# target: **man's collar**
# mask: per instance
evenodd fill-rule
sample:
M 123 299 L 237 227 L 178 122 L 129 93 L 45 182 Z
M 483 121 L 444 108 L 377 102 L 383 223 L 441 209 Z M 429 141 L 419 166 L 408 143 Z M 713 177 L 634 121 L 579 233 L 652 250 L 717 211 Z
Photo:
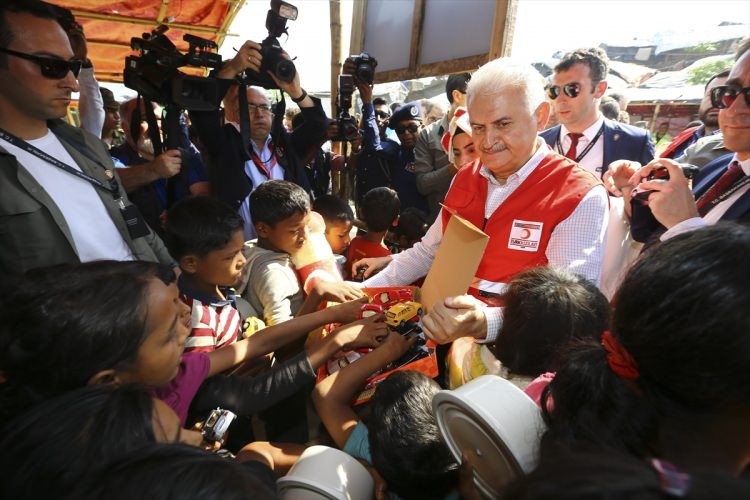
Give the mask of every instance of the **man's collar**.
M 597 120 L 583 131 L 583 135 L 589 142 L 592 141 L 600 129 L 603 125 L 605 120 L 603 115 L 599 114 Z M 570 132 L 563 123 L 560 130 L 560 138 L 566 137 Z
M 732 159 L 732 161 L 738 161 L 743 171 L 746 176 L 750 176 L 750 158 L 740 161 L 737 156 L 737 154 L 736 153 Z

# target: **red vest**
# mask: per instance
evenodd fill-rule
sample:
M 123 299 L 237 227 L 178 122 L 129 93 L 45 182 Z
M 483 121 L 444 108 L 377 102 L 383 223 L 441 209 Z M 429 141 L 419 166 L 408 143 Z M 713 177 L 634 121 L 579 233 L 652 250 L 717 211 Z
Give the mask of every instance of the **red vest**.
M 506 284 L 512 276 L 525 269 L 548 264 L 546 250 L 551 234 L 557 225 L 570 216 L 583 198 L 593 187 L 601 183 L 594 175 L 578 167 L 576 163 L 553 152 L 549 152 L 537 167 L 488 219 L 483 218 L 488 189 L 488 180 L 479 173 L 481 165 L 478 159 L 474 164 L 459 170 L 443 204 L 488 234 L 490 239 L 476 274 L 479 279 Z M 443 208 L 442 213 L 443 231 L 447 226 L 450 213 Z
M 684 130 L 677 136 L 675 137 L 667 147 L 659 156 L 661 158 L 673 158 L 674 152 L 688 140 L 692 138 L 693 134 L 700 126 L 694 126 L 696 127 L 691 127 Z

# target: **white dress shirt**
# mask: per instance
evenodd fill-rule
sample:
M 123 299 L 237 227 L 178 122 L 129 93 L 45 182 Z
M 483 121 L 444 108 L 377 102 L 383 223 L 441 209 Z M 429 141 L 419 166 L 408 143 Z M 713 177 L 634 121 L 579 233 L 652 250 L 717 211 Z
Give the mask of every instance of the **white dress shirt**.
M 588 152 L 582 157 L 578 163 L 580 167 L 594 174 L 597 178 L 601 179 L 602 175 L 604 148 L 604 134 L 602 133 Z M 604 125 L 604 117 L 599 114 L 599 118 L 589 127 L 582 132 L 583 135 L 579 138 L 576 149 L 579 156 L 596 136 L 599 131 Z M 570 147 L 572 141 L 568 135 L 570 132 L 565 125 L 561 125 L 560 132 L 559 143 L 561 151 L 557 151 L 564 156 Z

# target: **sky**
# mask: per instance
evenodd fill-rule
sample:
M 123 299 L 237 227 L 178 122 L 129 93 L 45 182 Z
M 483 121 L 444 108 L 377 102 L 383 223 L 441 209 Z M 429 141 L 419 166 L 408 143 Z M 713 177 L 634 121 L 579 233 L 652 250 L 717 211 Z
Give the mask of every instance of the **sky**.
M 659 33 L 673 32 L 683 36 L 713 28 L 722 21 L 746 23 L 746 34 L 750 37 L 750 1 L 740 0 L 519 0 L 517 19 L 512 55 L 532 60 L 549 58 L 555 51 L 597 45 L 603 41 L 616 42 L 628 42 L 635 38 L 648 39 Z M 287 23 L 289 36 L 280 38 L 282 46 L 296 61 L 303 86 L 310 90 L 330 90 L 329 0 L 297 0 L 290 2 L 299 8 L 298 20 Z M 260 41 L 266 36 L 265 17 L 269 4 L 269 0 L 248 0 L 229 30 L 231 35 L 219 50 L 224 58 L 233 56 L 232 47 L 238 47 L 246 39 Z M 340 0 L 342 25 L 343 55 L 348 54 L 352 6 L 352 0 Z M 461 2 L 454 0 L 427 0 L 432 2 L 451 1 L 460 9 Z

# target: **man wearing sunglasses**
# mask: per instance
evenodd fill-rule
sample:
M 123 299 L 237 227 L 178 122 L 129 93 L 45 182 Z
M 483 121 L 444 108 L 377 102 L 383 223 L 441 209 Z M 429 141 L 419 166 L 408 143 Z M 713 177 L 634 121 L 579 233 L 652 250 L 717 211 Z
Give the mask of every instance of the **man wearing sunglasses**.
M 560 124 L 547 130 L 540 134 L 553 149 L 577 162 L 580 166 L 601 178 L 611 162 L 626 159 L 644 164 L 654 159 L 654 146 L 647 131 L 604 118 L 599 111 L 600 100 L 607 90 L 608 57 L 601 48 L 578 49 L 565 55 L 555 67 L 551 83 L 546 92 Z
M 414 150 L 422 125 L 421 106 L 418 100 L 401 106 L 394 111 L 389 120 L 388 127 L 396 132 L 401 144 L 381 137 L 372 101 L 372 86 L 354 76 L 354 82 L 359 91 L 362 102 L 362 120 L 363 124 L 362 153 L 359 160 L 358 175 L 363 177 L 357 180 L 358 191 L 357 196 L 359 200 L 372 188 L 382 186 L 392 187 L 398 194 L 402 210 L 409 207 L 414 207 L 426 212 L 427 208 L 427 201 L 417 189 L 414 158 Z M 352 58 L 348 58 L 344 63 L 343 72 L 355 75 Z
M 4 0 L 0 6 L 0 170 L 0 273 L 19 272 L 46 265 L 83 262 L 102 259 L 129 260 L 135 259 L 173 263 L 162 243 L 136 214 L 115 174 L 111 157 L 99 138 L 63 122 L 72 95 L 79 87 L 76 78 L 82 63 L 75 58 L 66 33 L 58 22 L 57 15 L 48 4 L 34 0 Z
M 635 186 L 634 193 L 648 191 L 648 206 L 656 220 L 667 229 L 660 237 L 662 241 L 680 233 L 709 225 L 724 220 L 747 222 L 750 218 L 750 39 L 745 39 L 737 52 L 737 58 L 724 85 L 714 87 L 711 92 L 712 105 L 719 109 L 718 118 L 720 128 L 724 138 L 724 146 L 733 153 L 717 158 L 702 169 L 692 190 L 678 163 L 668 159 L 658 159 L 638 170 L 630 179 L 630 185 Z M 669 174 L 669 179 L 647 180 L 653 171 L 665 167 Z

